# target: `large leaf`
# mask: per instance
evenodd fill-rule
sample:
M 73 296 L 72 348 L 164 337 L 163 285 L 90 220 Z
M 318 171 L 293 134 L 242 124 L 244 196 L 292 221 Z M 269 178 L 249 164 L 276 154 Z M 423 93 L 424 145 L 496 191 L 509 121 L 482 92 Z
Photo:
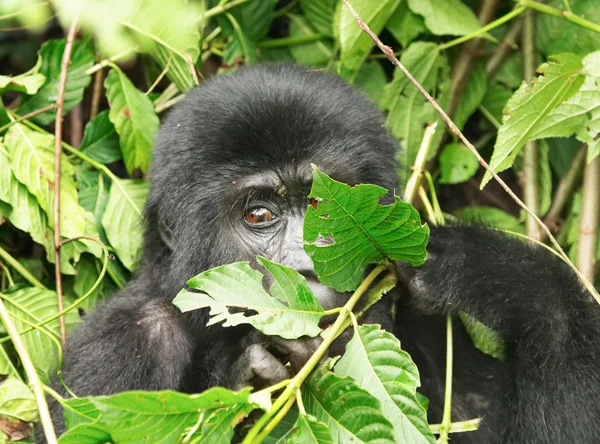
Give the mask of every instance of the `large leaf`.
M 119 141 L 119 137 L 112 123 L 109 118 L 109 111 L 105 110 L 100 113 L 93 119 L 88 122 L 85 126 L 83 137 L 80 145 L 79 150 L 93 159 L 105 164 L 116 162 L 122 158 Z
M 378 400 L 368 392 L 358 387 L 351 378 L 342 378 L 320 367 L 315 369 L 302 387 L 302 395 L 306 411 L 328 427 L 334 442 L 341 443 L 395 443 L 393 427 L 383 414 Z
M 424 262 L 426 255 L 425 247 L 429 237 L 429 229 L 427 225 L 421 225 L 419 214 L 410 204 L 403 203 L 397 196 L 393 204 L 382 206 L 378 200 L 387 194 L 387 190 L 379 186 L 362 184 L 352 187 L 333 180 L 315 167 L 313 171 L 313 182 L 309 197 L 319 199 L 318 208 L 309 207 L 305 216 L 304 229 L 305 250 L 312 259 L 317 273 L 321 282 L 340 291 L 350 291 L 356 289 L 362 280 L 369 264 L 385 263 L 389 260 L 404 260 L 416 266 Z M 322 245 L 318 239 L 328 239 L 331 236 L 333 240 Z
M 30 328 L 29 324 L 20 320 L 22 318 L 32 323 L 37 324 L 44 319 L 58 313 L 57 295 L 54 291 L 35 288 L 23 288 L 9 294 L 2 295 L 8 311 L 18 317 L 13 318 L 14 325 L 20 331 Z M 35 329 L 21 336 L 21 337 L 36 368 L 41 375 L 48 378 L 56 363 L 55 359 L 56 345 L 44 332 Z M 70 311 L 64 315 L 67 332 L 80 322 L 78 311 Z M 58 338 L 60 334 L 60 320 L 56 319 L 44 325 L 46 331 Z
M 23 115 L 27 114 L 55 103 L 57 98 L 62 59 L 66 41 L 62 40 L 49 40 L 42 44 L 39 54 L 42 60 L 40 71 L 46 78 L 44 85 L 35 95 L 23 101 L 18 108 L 18 112 Z M 73 47 L 67 72 L 67 80 L 65 88 L 63 116 L 82 101 L 85 88 L 91 83 L 91 76 L 85 73 L 94 63 L 95 58 L 91 42 L 75 41 Z M 52 110 L 33 116 L 31 120 L 41 125 L 46 125 L 54 121 L 56 117 L 56 111 Z
M 159 121 L 151 101 L 148 97 L 138 90 L 122 71 L 113 68 L 109 73 L 105 81 L 105 85 L 110 108 L 109 117 L 120 137 L 120 143 L 125 165 L 131 175 L 138 167 L 143 173 L 147 172 L 150 162 L 154 137 L 159 128 Z
M 136 268 L 143 241 L 142 212 L 149 190 L 148 182 L 140 180 L 118 180 L 111 185 L 108 202 L 102 218 L 102 222 L 107 238 L 125 267 L 131 271 Z
M 388 126 L 393 135 L 400 141 L 399 158 L 399 177 L 404 184 L 412 172 L 412 168 L 424 134 L 424 129 L 427 124 L 439 122 L 430 147 L 428 158 L 435 156 L 439 144 L 445 128 L 439 115 L 422 94 L 406 77 L 400 70 L 395 70 L 393 80 L 385 88 L 381 105 L 383 109 L 388 110 L 387 121 Z M 434 43 L 424 42 L 415 42 L 402 54 L 401 61 L 404 65 L 429 93 L 433 95 L 442 108 L 446 108 L 449 100 L 449 91 L 450 83 L 448 62 L 445 56 L 441 54 Z
M 234 326 L 242 324 L 250 324 L 267 335 L 278 335 L 287 339 L 294 339 L 304 336 L 316 337 L 321 331 L 318 324 L 323 312 L 316 297 L 312 294 L 304 277 L 291 269 L 258 257 L 258 261 L 272 276 L 273 282 L 269 289 L 270 295 L 262 288 L 263 274 L 251 268 L 248 262 L 242 262 L 221 266 L 204 272 L 189 280 L 188 284 L 189 288 L 200 290 L 205 293 L 194 293 L 183 289 L 172 302 L 183 311 L 211 307 L 209 326 L 224 321 L 223 326 Z M 240 308 L 257 311 L 253 316 L 242 312 L 230 313 L 230 308 Z
M 477 30 L 481 26 L 479 21 L 471 9 L 459 0 L 446 0 L 442 1 L 430 0 L 407 0 L 410 9 L 415 13 L 424 17 L 426 26 L 431 33 L 437 35 L 465 35 Z
M 563 102 L 574 95 L 580 88 L 584 80 L 582 73 L 582 61 L 578 56 L 571 54 L 564 54 L 553 57 L 551 62 L 542 64 L 537 70 L 542 74 L 536 78 L 531 86 L 524 82 L 511 98 L 504 109 L 503 123 L 499 130 L 493 154 L 490 163 L 490 168 L 496 172 L 500 172 L 510 167 L 522 147 L 537 131 L 542 121 Z M 482 181 L 481 188 L 493 177 L 487 171 Z
M 394 426 L 395 439 L 397 443 L 436 443 L 428 425 L 426 412 L 417 400 L 416 390 L 420 385 L 419 375 L 416 366 L 408 354 L 401 349 L 398 339 L 393 335 L 380 329 L 379 325 L 361 325 L 355 332 L 353 337 L 346 347 L 346 352 L 335 367 L 335 373 L 341 376 L 348 376 L 354 379 L 360 387 L 372 395 L 380 401 L 382 410 L 385 416 Z
M 550 137 L 568 137 L 575 134 L 579 140 L 588 145 L 588 162 L 600 153 L 600 50 L 584 56 L 582 73 L 586 76 L 584 81 L 578 91 L 549 113 L 536 127 L 530 138 L 534 139 Z
M 338 66 L 338 74 L 348 81 L 353 81 L 366 58 L 373 48 L 373 44 L 369 36 L 360 29 L 352 13 L 344 5 L 340 11 L 339 27 L 338 31 L 340 46 L 340 62 Z M 400 0 L 379 0 L 377 3 L 370 0 L 354 0 L 352 5 L 362 19 L 376 35 L 380 33 L 400 2 Z

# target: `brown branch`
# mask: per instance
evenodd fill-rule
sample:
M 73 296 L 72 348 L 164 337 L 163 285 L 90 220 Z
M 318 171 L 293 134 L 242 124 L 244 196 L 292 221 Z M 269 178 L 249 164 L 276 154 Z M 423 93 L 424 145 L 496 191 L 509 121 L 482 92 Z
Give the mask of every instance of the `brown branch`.
M 100 101 L 101 96 L 102 92 L 103 80 L 103 71 L 104 70 L 100 69 L 95 73 L 92 98 L 91 102 L 90 115 L 89 119 L 91 120 L 96 117 L 99 111 Z
M 14 120 L 0 127 L 0 133 L 2 132 L 14 124 L 21 122 L 37 115 L 57 108 L 57 104 L 52 104 L 43 108 L 33 111 Z
M 468 147 L 477 159 L 480 165 L 484 167 L 501 186 L 510 197 L 523 209 L 530 214 L 546 233 L 551 242 L 560 256 L 573 270 L 577 275 L 584 286 L 600 304 L 600 296 L 586 277 L 576 268 L 547 227 L 523 202 L 498 175 L 497 173 L 490 168 L 488 164 L 481 156 L 473 145 L 456 126 L 454 123 L 432 97 L 395 56 L 392 48 L 382 43 L 378 36 L 374 34 L 349 3 L 348 0 L 343 0 L 343 2 L 353 15 L 358 25 L 386 55 L 389 61 L 401 70 L 404 74 L 419 90 L 427 99 L 440 115 L 449 127 L 452 132 Z
M 62 282 L 60 263 L 60 248 L 61 244 L 60 229 L 60 196 L 61 162 L 62 150 L 61 148 L 62 138 L 64 99 L 69 62 L 77 29 L 77 17 L 75 17 L 67 34 L 65 47 L 62 58 L 57 97 L 56 102 L 57 107 L 55 124 L 54 177 L 54 217 L 55 275 L 58 311 L 63 311 Z M 62 315 L 59 319 L 61 340 L 64 345 L 66 340 L 66 329 L 64 317 Z
M 591 281 L 593 282 L 596 262 L 596 254 L 598 238 L 600 203 L 600 156 L 598 156 L 586 166 L 584 175 L 582 205 L 579 229 L 579 237 L 577 250 L 578 254 L 577 259 L 578 266 L 582 273 Z
M 79 104 L 74 107 L 69 114 L 70 132 L 70 144 L 75 147 L 79 147 L 82 139 L 83 130 L 82 121 L 83 118 L 82 113 L 82 106 L 80 102 Z

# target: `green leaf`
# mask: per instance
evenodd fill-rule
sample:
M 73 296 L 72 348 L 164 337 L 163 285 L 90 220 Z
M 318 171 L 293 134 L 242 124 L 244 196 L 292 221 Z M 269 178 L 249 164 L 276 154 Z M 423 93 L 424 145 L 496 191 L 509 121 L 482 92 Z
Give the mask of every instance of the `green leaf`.
M 499 130 L 498 136 L 490 163 L 490 168 L 497 173 L 505 170 L 510 167 L 522 147 L 538 130 L 540 123 L 555 109 L 563 102 L 574 95 L 580 88 L 584 80 L 581 72 L 582 64 L 581 60 L 578 56 L 571 54 L 564 54 L 553 57 L 550 62 L 542 64 L 537 70 L 542 74 L 534 80 L 530 87 L 525 81 L 511 98 L 504 109 L 504 116 L 502 125 Z M 481 184 L 482 189 L 492 177 L 490 173 L 486 172 Z
M 25 73 L 15 76 L 0 76 L 0 92 L 9 91 L 15 91 L 31 95 L 36 94 L 39 89 L 45 82 L 46 78 L 43 74 L 39 72 L 42 60 L 39 57 L 38 61 L 34 67 Z
M 481 63 L 479 63 L 474 66 L 470 77 L 463 94 L 454 114 L 453 120 L 457 127 L 462 130 L 468 119 L 477 109 L 482 102 L 487 90 L 487 80 L 485 66 Z
M 13 420 L 19 420 L 27 422 L 38 421 L 38 413 L 37 404 L 34 396 L 30 388 L 16 376 L 10 376 L 0 383 L 0 417 L 8 417 Z
M 55 103 L 57 98 L 62 59 L 66 41 L 62 40 L 49 40 L 42 44 L 39 54 L 42 60 L 40 71 L 46 78 L 44 85 L 35 95 L 23 101 L 18 108 L 19 114 L 24 115 Z M 74 42 L 67 73 L 67 80 L 65 89 L 63 115 L 65 115 L 78 104 L 82 101 L 85 88 L 91 83 L 91 76 L 85 73 L 93 64 L 95 59 L 91 43 L 77 40 Z M 56 110 L 51 110 L 34 116 L 29 119 L 40 125 L 46 125 L 54 121 L 56 117 Z
M 94 425 L 83 424 L 71 429 L 70 429 L 58 439 L 59 444 L 103 444 L 111 442 L 111 435 L 101 430 Z
M 295 431 L 289 438 L 288 444 L 333 444 L 330 432 L 326 425 L 318 421 L 317 419 L 310 415 L 299 414 L 294 427 Z
M 546 14 L 538 14 L 537 17 L 535 37 L 536 37 L 536 46 L 543 54 L 550 55 L 571 52 L 582 56 L 600 48 L 600 33 L 587 29 L 574 23 L 568 22 L 562 18 L 553 16 Z M 572 13 L 594 23 L 600 23 L 600 9 L 596 0 L 569 0 L 570 9 Z M 564 0 L 550 0 L 548 5 L 561 10 L 565 10 L 565 4 Z
M 124 266 L 131 271 L 136 268 L 141 250 L 143 240 L 142 217 L 142 210 L 148 194 L 149 187 L 147 182 L 140 180 L 118 180 L 111 185 L 108 202 L 101 221 L 108 239 Z
M 295 426 L 298 416 L 298 411 L 293 407 L 275 427 L 267 437 L 262 441 L 266 444 L 288 444 L 289 439 L 291 435 L 295 432 Z
M 366 58 L 373 48 L 373 43 L 368 35 L 359 28 L 353 15 L 345 6 L 342 6 L 339 24 L 340 62 L 338 66 L 338 74 L 349 82 L 353 81 Z M 376 34 L 380 33 L 400 2 L 400 0 L 379 0 L 377 3 L 370 0 L 357 0 L 352 2 L 352 5 L 364 22 Z
M 439 158 L 441 173 L 440 183 L 453 184 L 465 182 L 475 175 L 479 167 L 479 162 L 467 147 L 460 143 L 450 143 L 443 148 Z
M 458 36 L 465 35 L 475 31 L 481 27 L 480 23 L 472 10 L 459 0 L 446 0 L 442 1 L 430 0 L 408 0 L 408 5 L 411 11 L 424 17 L 426 26 L 433 35 L 454 35 Z
M 398 157 L 400 166 L 398 171 L 401 182 L 405 183 L 412 172 L 412 168 L 424 134 L 425 126 L 438 121 L 437 128 L 431 144 L 428 158 L 434 157 L 445 128 L 438 113 L 421 93 L 404 75 L 400 70 L 395 70 L 393 80 L 385 88 L 381 105 L 383 109 L 388 111 L 387 119 L 388 127 L 392 133 L 400 142 Z M 401 56 L 401 62 L 434 98 L 442 108 L 446 108 L 449 101 L 449 91 L 450 83 L 448 62 L 445 55 L 441 54 L 434 43 L 424 42 L 415 42 L 408 47 Z
M 412 12 L 409 8 L 407 2 L 401 2 L 389 20 L 386 25 L 386 29 L 391 32 L 395 39 L 405 48 L 420 34 L 426 31 L 425 23 L 423 17 Z
M 354 84 L 364 91 L 375 103 L 379 103 L 383 96 L 384 88 L 387 82 L 387 76 L 381 64 L 377 61 L 370 61 L 363 64 L 357 76 L 354 81 Z
M 506 348 L 505 344 L 497 332 L 490 328 L 474 318 L 463 312 L 459 312 L 459 317 L 465 328 L 472 340 L 475 347 L 479 350 L 497 359 L 504 360 L 506 355 Z
M 333 33 L 332 24 L 336 6 L 339 0 L 300 0 L 300 7 L 304 16 L 310 25 L 317 30 L 318 33 L 328 37 L 333 37 Z
M 387 194 L 387 190 L 379 186 L 362 184 L 354 187 L 335 181 L 313 166 L 313 182 L 309 197 L 319 199 L 318 208 L 309 207 L 304 220 L 304 230 L 305 250 L 312 259 L 317 273 L 321 282 L 341 292 L 355 290 L 363 279 L 368 264 L 384 263 L 390 260 L 404 260 L 415 266 L 422 264 L 426 256 L 425 247 L 429 237 L 429 229 L 427 225 L 421 225 L 419 214 L 410 204 L 403 203 L 397 196 L 393 204 L 383 206 L 378 203 L 380 198 Z M 316 241 L 320 238 L 327 239 L 330 235 L 334 241 L 323 246 Z
M 211 307 L 209 326 L 224 321 L 223 326 L 234 326 L 242 324 L 251 324 L 266 335 L 278 335 L 287 339 L 296 339 L 302 336 L 316 337 L 321 331 L 318 324 L 323 312 L 316 297 L 312 294 L 304 277 L 291 269 L 258 257 L 259 264 L 265 267 L 274 279 L 269 289 L 270 295 L 262 288 L 263 274 L 251 268 L 248 262 L 240 262 L 217 267 L 199 274 L 187 282 L 190 288 L 200 290 L 205 293 L 194 293 L 183 289 L 172 302 L 184 312 L 195 309 Z M 242 312 L 230 313 L 230 308 L 240 308 L 257 311 L 256 315 L 248 315 Z
M 513 93 L 512 90 L 498 83 L 493 83 L 488 86 L 486 93 L 481 104 L 496 120 L 500 124 L 503 114 L 503 110 Z
M 504 230 L 514 231 L 515 232 L 525 234 L 525 229 L 518 219 L 502 210 L 494 207 L 476 206 L 468 206 L 455 212 L 456 216 L 461 219 L 472 222 L 481 223 Z
M 105 86 L 110 107 L 109 118 L 120 137 L 120 144 L 124 162 L 127 169 L 131 175 L 138 167 L 142 172 L 147 173 L 150 162 L 153 142 L 159 126 L 159 120 L 152 103 L 148 97 L 138 90 L 121 70 L 111 69 L 105 81 Z
M 335 366 L 335 373 L 340 376 L 353 378 L 361 388 L 379 400 L 384 415 L 394 427 L 395 442 L 400 443 L 435 443 L 435 439 L 430 431 L 427 421 L 427 415 L 416 397 L 416 390 L 420 385 L 420 379 L 416 366 L 408 354 L 401 349 L 398 339 L 393 335 L 383 330 L 377 325 L 361 325 L 355 332 L 352 339 L 346 346 L 346 351 L 340 360 Z
M 534 139 L 553 137 L 568 137 L 575 134 L 580 141 L 588 144 L 588 163 L 600 152 L 600 50 L 584 57 L 582 72 L 586 77 L 578 91 L 550 112 L 536 127 L 530 137 Z
M 383 415 L 379 401 L 368 392 L 358 387 L 351 378 L 342 378 L 320 367 L 315 369 L 302 387 L 302 395 L 306 411 L 328 427 L 334 442 L 341 443 L 395 443 L 393 428 L 389 421 Z
M 19 332 L 31 326 L 29 324 L 20 320 L 22 318 L 36 325 L 46 318 L 58 313 L 56 293 L 53 291 L 30 287 L 20 289 L 12 293 L 1 295 L 9 312 L 15 315 L 13 322 Z M 43 332 L 35 329 L 21 336 L 21 337 L 38 372 L 47 380 L 55 365 L 56 344 Z M 64 315 L 67 332 L 81 322 L 77 311 L 70 311 Z M 56 319 L 44 325 L 44 329 L 56 338 L 60 337 L 60 321 Z M 65 306 L 69 305 L 72 301 L 65 300 Z
M 119 137 L 112 123 L 109 118 L 109 111 L 105 110 L 100 113 L 93 119 L 88 122 L 85 126 L 83 137 L 80 145 L 79 150 L 93 159 L 104 164 L 115 162 L 122 158 L 119 142 Z
M 227 408 L 210 411 L 206 416 L 202 418 L 202 423 L 199 431 L 191 437 L 198 439 L 194 442 L 205 443 L 230 443 L 234 436 L 234 427 L 242 421 L 253 409 L 253 405 L 241 404 L 237 404 Z
M 275 11 L 278 0 L 251 0 L 229 11 L 233 15 L 240 26 L 247 38 L 253 42 L 258 42 L 266 37 L 271 27 L 271 24 L 275 17 Z
M 234 28 L 235 32 L 231 37 L 224 51 L 223 58 L 227 66 L 234 66 L 242 60 L 247 64 L 253 64 L 257 62 L 257 48 L 253 41 L 249 39 L 242 28 L 240 28 L 239 24 L 235 23 Z
M 290 47 L 290 51 L 295 60 L 302 64 L 314 66 L 321 66 L 327 64 L 332 56 L 332 43 L 323 41 L 315 41 L 315 42 L 298 45 L 294 45 Z M 310 27 L 303 17 L 293 14 L 288 14 L 290 21 L 289 37 L 313 35 L 316 33 Z

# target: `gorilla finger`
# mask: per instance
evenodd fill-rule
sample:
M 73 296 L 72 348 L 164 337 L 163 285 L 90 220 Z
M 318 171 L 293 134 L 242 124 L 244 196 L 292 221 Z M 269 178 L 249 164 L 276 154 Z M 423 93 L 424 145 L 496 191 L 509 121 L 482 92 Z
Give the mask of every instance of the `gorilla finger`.
M 234 365 L 232 370 L 233 380 L 231 385 L 234 390 L 238 390 L 251 385 L 255 382 L 261 386 L 271 385 L 281 381 L 289 377 L 289 372 L 268 350 L 261 345 L 257 344 L 253 344 L 247 348 Z
M 313 338 L 306 338 L 295 340 L 288 340 L 275 336 L 272 339 L 275 348 L 287 358 L 295 371 L 299 371 L 315 352 L 323 340 L 320 336 Z

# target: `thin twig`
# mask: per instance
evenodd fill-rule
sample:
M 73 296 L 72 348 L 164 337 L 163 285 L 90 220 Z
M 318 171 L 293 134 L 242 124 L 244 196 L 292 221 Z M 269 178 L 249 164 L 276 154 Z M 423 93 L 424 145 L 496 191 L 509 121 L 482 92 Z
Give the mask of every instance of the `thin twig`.
M 103 79 L 103 70 L 99 69 L 95 74 L 94 79 L 93 90 L 91 102 L 90 113 L 90 120 L 96 117 L 99 111 L 101 95 L 102 95 Z
M 423 138 L 415 159 L 415 162 L 412 168 L 413 171 L 404 190 L 403 199 L 405 202 L 412 203 L 415 194 L 417 190 L 423 173 L 423 169 L 427 160 L 428 154 L 437 126 L 438 122 L 433 122 L 426 127 L 424 133 Z
M 172 99 L 168 101 L 158 105 L 155 107 L 155 111 L 157 114 L 162 112 L 178 103 L 180 101 L 185 97 L 185 94 L 180 94 L 182 95 L 177 96 Z
M 56 444 L 57 440 L 52 421 L 44 393 L 43 386 L 32 361 L 29 355 L 28 351 L 19 334 L 3 301 L 0 298 L 0 317 L 16 351 L 27 376 L 28 382 L 33 392 L 39 412 L 40 419 L 44 432 L 45 437 L 48 444 Z
M 77 17 L 75 17 L 68 31 L 66 41 L 65 47 L 62 58 L 57 97 L 56 102 L 57 107 L 55 124 L 54 179 L 54 218 L 55 274 L 58 312 L 63 310 L 62 281 L 60 262 L 61 257 L 60 252 L 61 241 L 60 232 L 60 203 L 61 161 L 62 151 L 61 147 L 62 135 L 64 100 L 68 68 L 69 63 L 77 28 Z M 66 329 L 64 317 L 61 316 L 59 321 L 61 340 L 64 345 L 66 340 Z
M 447 351 L 446 362 L 445 391 L 443 417 L 439 429 L 440 436 L 439 437 L 438 443 L 448 443 L 449 439 L 448 435 L 451 426 L 452 396 L 453 372 L 453 333 L 452 316 L 446 314 L 447 326 L 446 334 L 447 336 L 446 353 Z
M 57 105 L 54 103 L 40 109 L 35 110 L 12 121 L 0 127 L 0 133 L 7 129 L 11 126 L 15 124 L 31 118 L 42 113 L 56 109 Z
M 579 149 L 566 173 L 560 181 L 552 200 L 552 204 L 544 218 L 544 222 L 554 233 L 559 230 L 559 221 L 561 214 L 571 195 L 584 167 L 587 154 L 587 145 L 583 144 Z
M 538 193 L 539 179 L 538 151 L 536 142 L 533 140 L 528 140 L 523 149 L 524 156 L 523 169 L 523 187 L 524 201 L 534 214 L 539 214 L 539 197 Z M 534 44 L 534 10 L 526 10 L 524 18 L 524 28 L 522 36 L 523 68 L 523 76 L 527 84 L 531 85 L 536 68 Z M 528 236 L 537 240 L 541 239 L 541 232 L 535 220 L 531 216 L 527 216 L 526 221 L 526 231 Z
M 481 156 L 476 149 L 456 126 L 453 122 L 433 98 L 394 55 L 392 48 L 383 44 L 379 38 L 369 28 L 352 7 L 347 0 L 343 0 L 344 3 L 354 16 L 358 25 L 387 56 L 391 63 L 399 68 L 405 75 L 419 90 L 427 99 L 440 115 L 452 131 L 471 151 L 475 156 L 480 164 L 484 167 L 518 205 L 528 213 L 533 216 L 536 221 L 543 229 L 561 257 L 577 275 L 584 286 L 593 296 L 600 305 L 600 296 L 588 279 L 578 270 L 566 254 L 552 234 L 539 218 L 523 202 L 498 175 L 497 173 L 490 168 L 488 164 Z
M 600 156 L 598 156 L 586 165 L 584 174 L 581 216 L 579 228 L 579 237 L 577 249 L 578 254 L 577 261 L 578 266 L 581 271 L 590 281 L 594 281 L 594 276 L 596 260 L 596 254 L 598 238 L 600 197 Z
M 172 60 L 172 53 L 170 53 L 169 56 L 168 60 L 164 68 L 153 83 L 145 93 L 146 96 L 150 94 L 160 82 L 168 72 L 170 68 Z

